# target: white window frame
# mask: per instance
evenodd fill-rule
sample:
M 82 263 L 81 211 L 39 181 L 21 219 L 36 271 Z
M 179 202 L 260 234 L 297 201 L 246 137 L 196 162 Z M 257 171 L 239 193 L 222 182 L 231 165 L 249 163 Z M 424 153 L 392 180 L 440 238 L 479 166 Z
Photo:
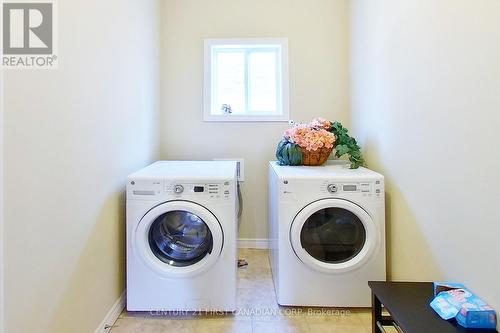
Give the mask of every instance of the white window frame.
M 254 121 L 275 122 L 286 121 L 290 120 L 289 111 L 289 83 L 288 60 L 288 39 L 284 38 L 245 38 L 243 39 L 205 39 L 204 44 L 204 76 L 203 99 L 203 121 L 233 122 Z M 282 65 L 277 67 L 280 72 L 280 87 L 281 95 L 278 91 L 279 99 L 279 103 L 281 107 L 281 114 L 260 114 L 252 115 L 222 114 L 220 115 L 212 114 L 213 84 L 213 80 L 212 73 L 214 68 L 212 60 L 213 52 L 213 46 L 220 46 L 223 45 L 274 45 L 280 45 L 281 49 L 281 55 L 280 64 Z

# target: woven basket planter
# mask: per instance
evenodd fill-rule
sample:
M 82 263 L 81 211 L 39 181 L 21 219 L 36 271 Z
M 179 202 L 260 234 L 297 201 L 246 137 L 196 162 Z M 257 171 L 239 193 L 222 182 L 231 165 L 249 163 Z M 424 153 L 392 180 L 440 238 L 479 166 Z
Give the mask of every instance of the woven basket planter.
M 301 148 L 303 155 L 303 165 L 312 166 L 319 166 L 324 164 L 328 159 L 333 150 L 333 148 L 324 148 L 326 147 L 321 148 L 316 151 L 309 151 L 301 147 Z

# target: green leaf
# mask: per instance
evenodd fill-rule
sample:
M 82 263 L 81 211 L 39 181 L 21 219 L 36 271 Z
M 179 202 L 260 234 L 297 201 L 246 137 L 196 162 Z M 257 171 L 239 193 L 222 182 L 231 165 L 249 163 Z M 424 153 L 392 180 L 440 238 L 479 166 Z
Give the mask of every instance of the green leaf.
M 336 155 L 339 157 L 343 155 L 348 153 L 350 150 L 350 148 L 346 145 L 344 145 L 340 144 L 342 145 L 337 145 L 335 149 L 336 149 Z
M 330 131 L 336 136 L 336 156 L 340 157 L 348 153 L 352 169 L 358 168 L 364 164 L 364 159 L 361 152 L 356 140 L 348 135 L 348 130 L 339 122 L 332 122 Z

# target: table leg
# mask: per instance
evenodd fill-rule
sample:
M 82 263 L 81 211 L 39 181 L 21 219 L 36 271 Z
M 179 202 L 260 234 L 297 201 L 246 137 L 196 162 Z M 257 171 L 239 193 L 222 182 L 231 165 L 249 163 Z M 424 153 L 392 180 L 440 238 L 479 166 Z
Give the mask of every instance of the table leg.
M 380 300 L 376 297 L 376 296 L 372 291 L 372 309 L 371 307 L 372 315 L 372 333 L 382 333 L 382 332 L 379 327 L 378 328 L 377 322 L 382 322 L 382 308 Z

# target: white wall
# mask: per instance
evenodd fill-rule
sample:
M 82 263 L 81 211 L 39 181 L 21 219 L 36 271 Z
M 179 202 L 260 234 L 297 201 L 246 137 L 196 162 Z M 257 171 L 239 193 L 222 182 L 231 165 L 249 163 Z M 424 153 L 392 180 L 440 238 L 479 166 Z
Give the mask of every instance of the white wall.
M 3 71 L 0 70 L 0 333 L 5 333 L 4 320 L 4 294 L 5 296 L 4 287 L 4 190 L 3 192 L 4 184 L 4 115 L 4 99 L 3 90 L 4 84 Z
M 158 32 L 158 5 L 156 1 L 96 1 L 59 0 L 59 70 L 5 71 L 5 122 L 4 126 L 5 150 L 5 232 L 6 333 L 44 332 L 57 333 L 77 332 L 86 333 L 93 332 L 125 288 L 124 275 L 124 184 L 127 174 L 155 159 L 157 144 Z
M 461 281 L 500 311 L 499 261 L 500 245 L 499 177 L 500 157 L 496 143 L 500 124 L 500 19 L 500 2 L 496 0 L 409 0 L 405 1 L 385 0 L 352 0 L 351 5 L 352 107 L 355 132 L 366 152 L 369 165 L 387 175 L 390 278 L 397 280 L 426 280 L 445 279 Z
M 284 129 L 288 127 L 288 123 L 203 123 L 202 118 L 203 57 L 203 38 L 285 37 L 289 39 L 290 81 L 290 103 L 291 117 L 298 121 L 308 121 L 317 116 L 340 120 L 349 126 L 348 101 L 348 47 L 347 36 L 348 0 L 317 0 L 313 2 L 305 0 L 256 0 L 252 1 L 236 0 L 163 0 L 162 16 L 162 70 L 161 157 L 167 159 L 245 158 L 246 180 L 243 187 L 245 206 L 240 236 L 244 238 L 267 238 L 267 161 L 274 159 L 275 149 Z

